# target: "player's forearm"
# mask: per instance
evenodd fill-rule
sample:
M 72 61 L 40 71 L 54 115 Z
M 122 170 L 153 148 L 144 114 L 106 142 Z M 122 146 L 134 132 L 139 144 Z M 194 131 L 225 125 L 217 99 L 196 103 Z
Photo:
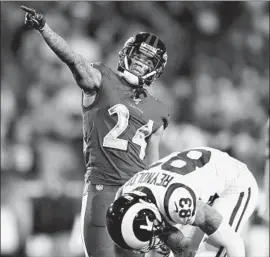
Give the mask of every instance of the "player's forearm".
M 156 150 L 152 151 L 148 151 L 146 157 L 146 162 L 148 166 L 149 166 L 155 162 L 159 160 L 159 152 L 157 148 Z
M 101 73 L 96 69 L 92 68 L 91 64 L 79 54 L 72 50 L 67 43 L 62 37 L 58 35 L 45 23 L 44 29 L 40 32 L 45 41 L 52 50 L 63 62 L 67 64 L 71 71 L 76 81 L 77 85 L 86 91 L 90 93 L 94 90 L 100 86 L 101 80 Z
M 223 218 L 220 213 L 219 213 L 213 208 L 200 200 L 197 200 L 197 210 L 195 220 L 195 224 L 197 224 L 201 230 L 209 236 L 209 239 L 215 241 L 216 243 L 225 247 L 227 252 L 227 257 L 245 257 L 245 249 L 244 244 L 242 239 Z
M 45 24 L 44 29 L 40 32 L 42 36 L 47 44 L 56 55 L 65 63 L 70 66 L 76 63 L 80 57 L 77 53 L 72 50 L 64 39 L 53 31 L 47 24 Z

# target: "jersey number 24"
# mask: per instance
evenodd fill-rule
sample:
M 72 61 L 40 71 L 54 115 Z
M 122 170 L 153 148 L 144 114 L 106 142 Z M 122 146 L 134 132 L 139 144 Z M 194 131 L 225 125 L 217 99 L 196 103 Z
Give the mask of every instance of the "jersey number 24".
M 112 106 L 108 111 L 110 115 L 116 114 L 118 118 L 118 120 L 116 124 L 106 135 L 103 140 L 103 146 L 106 147 L 122 150 L 127 150 L 128 145 L 128 141 L 120 138 L 121 134 L 125 131 L 128 126 L 129 118 L 129 111 L 127 107 L 125 105 L 121 104 L 115 104 L 117 105 Z M 141 148 L 139 156 L 143 160 L 145 156 L 145 150 L 147 146 L 145 139 L 147 137 L 152 133 L 153 125 L 154 122 L 150 119 L 147 124 L 144 125 L 139 128 L 138 129 L 132 139 L 132 142 L 140 146 Z

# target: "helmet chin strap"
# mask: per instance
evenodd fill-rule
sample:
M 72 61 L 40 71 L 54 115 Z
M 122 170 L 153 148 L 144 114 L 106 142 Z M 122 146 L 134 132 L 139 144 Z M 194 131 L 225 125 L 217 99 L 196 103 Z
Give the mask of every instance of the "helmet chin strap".
M 147 75 L 142 76 L 143 79 L 145 79 L 149 77 L 154 75 L 155 73 L 156 75 L 156 71 L 155 70 L 151 72 L 146 74 Z
M 143 76 L 137 76 L 131 72 L 129 71 L 129 67 L 128 63 L 127 56 L 124 57 L 124 62 L 125 68 L 122 73 L 123 73 L 123 75 L 128 82 L 133 85 L 142 85 L 144 84 L 144 80 L 151 76 L 152 76 L 157 73 L 156 72 L 155 70 L 151 72 L 146 74 Z
M 139 77 L 135 75 L 129 71 L 127 70 L 125 70 L 122 72 L 124 77 L 127 81 L 128 82 L 133 85 L 137 85 L 141 84 L 139 82 Z

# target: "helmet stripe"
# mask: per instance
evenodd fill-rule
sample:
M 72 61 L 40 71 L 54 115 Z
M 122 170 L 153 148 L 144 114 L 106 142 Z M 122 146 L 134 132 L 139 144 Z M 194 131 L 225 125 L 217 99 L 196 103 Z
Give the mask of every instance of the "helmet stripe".
M 153 47 L 157 48 L 159 40 L 156 36 L 156 38 L 155 41 L 153 45 Z
M 157 37 L 154 35 L 152 35 L 151 38 L 149 45 L 153 46 L 155 42 Z
M 151 42 L 152 36 L 150 34 L 147 38 L 147 41 L 146 39 L 145 43 L 150 45 L 150 40 Z

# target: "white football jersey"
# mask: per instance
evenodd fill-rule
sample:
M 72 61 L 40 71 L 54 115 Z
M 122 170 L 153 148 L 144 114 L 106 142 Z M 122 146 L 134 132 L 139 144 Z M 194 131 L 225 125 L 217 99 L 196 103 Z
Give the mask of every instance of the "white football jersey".
M 200 147 L 186 150 L 181 152 L 175 152 L 154 163 L 147 169 L 136 174 L 128 181 L 123 185 L 119 192 L 121 195 L 131 192 L 147 192 L 147 194 L 152 196 L 162 214 L 169 223 L 174 224 L 192 224 L 195 217 L 196 203 L 196 199 L 200 199 L 206 203 L 211 203 L 217 197 L 229 190 L 236 193 L 241 191 L 244 187 L 251 174 L 245 164 L 233 158 L 226 153 L 216 149 L 205 147 Z

